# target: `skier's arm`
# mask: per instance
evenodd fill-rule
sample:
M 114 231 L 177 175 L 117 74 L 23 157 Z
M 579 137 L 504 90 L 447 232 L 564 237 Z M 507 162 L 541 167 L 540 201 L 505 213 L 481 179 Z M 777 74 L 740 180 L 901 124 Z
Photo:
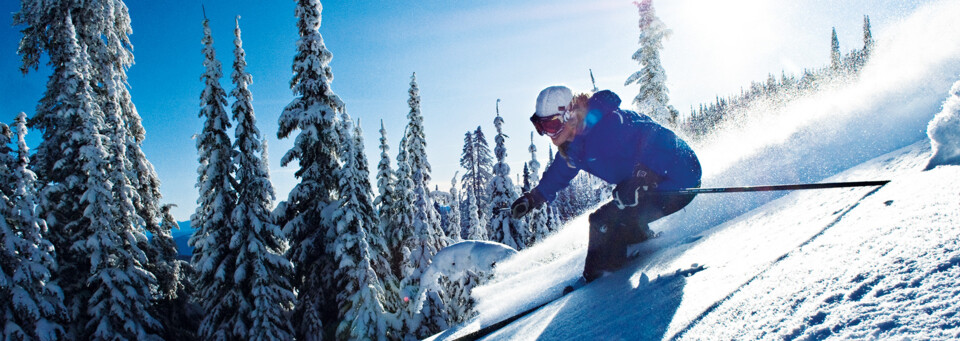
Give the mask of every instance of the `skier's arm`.
M 571 166 L 567 163 L 565 158 L 558 152 L 555 156 L 553 162 L 545 171 L 539 183 L 534 189 L 542 194 L 548 202 L 552 202 L 555 198 L 557 192 L 569 185 L 570 181 L 577 175 L 579 169 Z

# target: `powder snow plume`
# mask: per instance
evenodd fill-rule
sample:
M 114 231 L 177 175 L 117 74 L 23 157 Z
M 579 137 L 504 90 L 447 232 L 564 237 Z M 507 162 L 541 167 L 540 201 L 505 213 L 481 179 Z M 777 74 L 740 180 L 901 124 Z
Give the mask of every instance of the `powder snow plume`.
M 960 74 L 960 27 L 955 20 L 960 14 L 960 1 L 940 1 L 922 7 L 901 21 L 887 27 L 878 35 L 875 51 L 856 81 L 797 100 L 776 111 L 757 114 L 761 118 L 743 126 L 719 132 L 714 138 L 695 146 L 704 168 L 703 187 L 740 186 L 815 182 L 877 156 L 924 139 L 927 124 L 939 110 L 951 87 Z M 783 195 L 774 192 L 748 195 L 726 194 L 700 195 L 685 211 L 657 222 L 653 228 L 665 229 L 682 228 L 685 236 L 695 234 Z

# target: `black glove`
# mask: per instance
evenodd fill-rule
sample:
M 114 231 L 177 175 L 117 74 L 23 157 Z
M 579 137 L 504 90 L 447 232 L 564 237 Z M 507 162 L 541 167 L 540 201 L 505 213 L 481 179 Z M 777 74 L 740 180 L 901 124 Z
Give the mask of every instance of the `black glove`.
M 630 178 L 622 182 L 616 186 L 613 192 L 613 197 L 619 209 L 623 209 L 627 207 L 633 207 L 637 206 L 648 191 L 653 191 L 661 180 L 660 176 L 645 166 L 641 164 L 636 166 Z
M 520 196 L 511 206 L 511 214 L 513 219 L 518 219 L 524 216 L 534 209 L 546 202 L 546 200 L 540 192 L 535 189 Z

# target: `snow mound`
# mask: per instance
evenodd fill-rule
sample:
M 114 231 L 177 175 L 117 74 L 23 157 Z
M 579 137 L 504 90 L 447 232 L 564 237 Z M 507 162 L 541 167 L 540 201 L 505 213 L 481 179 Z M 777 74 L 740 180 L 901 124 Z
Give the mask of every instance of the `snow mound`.
M 438 291 L 443 290 L 439 286 L 439 280 L 443 275 L 454 282 L 458 281 L 471 273 L 492 273 L 495 266 L 499 263 L 504 261 L 517 254 L 516 250 L 504 244 L 488 241 L 467 240 L 448 246 L 441 250 L 433 257 L 430 265 L 421 276 L 421 290 L 417 300 L 417 310 L 421 309 L 427 291 L 433 290 Z

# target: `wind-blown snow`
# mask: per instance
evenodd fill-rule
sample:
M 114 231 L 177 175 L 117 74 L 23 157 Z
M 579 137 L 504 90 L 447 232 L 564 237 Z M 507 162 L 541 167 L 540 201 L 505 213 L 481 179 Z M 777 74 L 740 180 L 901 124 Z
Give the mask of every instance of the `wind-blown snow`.
M 953 85 L 950 96 L 944 103 L 942 111 L 929 123 L 927 132 L 931 140 L 933 150 L 933 154 L 927 166 L 927 170 L 940 165 L 952 164 L 955 165 L 960 164 L 960 80 Z
M 875 50 L 857 82 L 808 98 L 798 100 L 779 112 L 769 113 L 765 118 L 740 129 L 724 132 L 720 137 L 695 148 L 703 163 L 705 187 L 815 182 L 866 161 L 878 155 L 898 149 L 925 138 L 927 124 L 940 107 L 960 72 L 960 25 L 955 24 L 960 11 L 960 1 L 943 1 L 922 8 L 901 22 L 884 30 L 878 36 Z M 780 191 L 739 197 L 734 203 L 726 196 L 700 196 L 687 210 L 690 214 L 675 215 L 659 222 L 660 229 L 682 227 L 692 234 L 714 226 L 784 194 Z
M 960 337 L 960 304 L 953 299 L 960 291 L 960 205 L 960 167 L 950 166 L 923 171 L 932 149 L 925 133 L 960 72 L 960 24 L 960 1 L 943 1 L 930 4 L 877 34 L 877 48 L 858 81 L 810 98 L 801 99 L 751 125 L 725 132 L 697 149 L 705 170 L 704 187 L 826 181 L 893 180 L 887 186 L 791 192 L 701 195 L 686 209 L 653 225 L 663 236 L 640 245 L 641 260 L 564 297 L 494 333 L 487 339 L 696 339 L 895 338 L 938 339 Z M 562 287 L 578 278 L 583 265 L 588 226 L 585 216 L 571 222 L 559 232 L 498 266 L 493 281 L 472 291 L 480 316 L 434 338 L 451 339 L 559 296 Z M 689 278 L 670 274 L 693 263 L 705 264 L 707 269 Z

